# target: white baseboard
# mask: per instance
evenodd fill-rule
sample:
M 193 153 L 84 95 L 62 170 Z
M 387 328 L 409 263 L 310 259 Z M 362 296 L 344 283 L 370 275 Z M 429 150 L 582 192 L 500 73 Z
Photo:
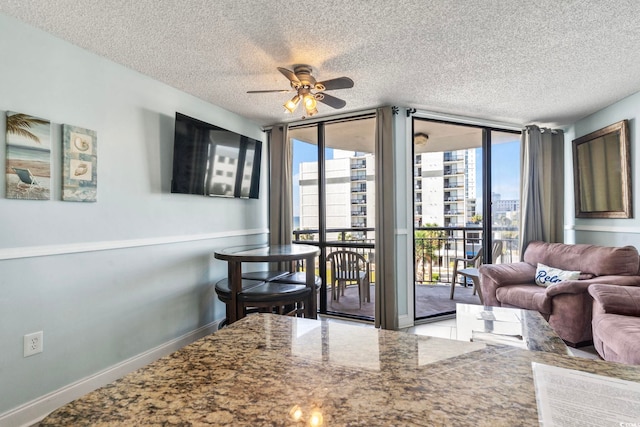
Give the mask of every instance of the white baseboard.
M 187 345 L 217 330 L 222 320 L 217 320 L 177 338 L 121 362 L 95 374 L 84 378 L 4 413 L 0 415 L 0 427 L 14 427 L 18 426 L 25 427 L 41 421 L 44 417 L 54 410 L 88 393 L 146 365 Z

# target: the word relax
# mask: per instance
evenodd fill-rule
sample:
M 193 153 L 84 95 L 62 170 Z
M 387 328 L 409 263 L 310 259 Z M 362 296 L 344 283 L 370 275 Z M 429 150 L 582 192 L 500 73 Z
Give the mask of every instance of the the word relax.
M 550 284 L 554 284 L 562 281 L 562 279 L 557 275 L 548 275 L 547 271 L 542 270 L 537 273 L 536 278 L 535 277 L 536 282 L 544 284 L 548 283 Z

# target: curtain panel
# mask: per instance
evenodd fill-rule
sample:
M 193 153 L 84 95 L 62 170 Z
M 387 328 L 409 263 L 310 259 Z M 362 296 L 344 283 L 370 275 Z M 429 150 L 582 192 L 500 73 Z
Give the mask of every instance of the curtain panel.
M 269 244 L 274 245 L 292 244 L 293 221 L 292 180 L 293 151 L 292 144 L 288 137 L 288 127 L 284 125 L 274 126 L 269 135 L 270 172 L 269 193 Z M 271 268 L 278 270 L 285 270 L 291 267 L 285 263 L 272 263 Z
M 375 326 L 385 329 L 396 330 L 398 325 L 396 287 L 396 252 L 395 229 L 396 224 L 394 195 L 395 171 L 393 116 L 391 106 L 377 109 L 375 150 L 376 156 L 376 216 L 375 220 L 376 264 L 375 309 Z
M 520 253 L 521 259 L 529 242 L 537 240 L 554 243 L 564 241 L 564 134 L 562 130 L 542 129 L 534 125 L 530 125 L 522 132 L 521 149 L 521 209 L 520 232 Z

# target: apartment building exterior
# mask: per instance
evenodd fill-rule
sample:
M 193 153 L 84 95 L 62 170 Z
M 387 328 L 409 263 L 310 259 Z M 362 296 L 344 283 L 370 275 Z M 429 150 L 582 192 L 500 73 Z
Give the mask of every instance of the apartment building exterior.
M 414 156 L 414 189 L 415 207 L 414 226 L 419 227 L 429 224 L 447 227 L 462 227 L 469 223 L 476 214 L 476 201 L 477 197 L 476 182 L 477 157 L 475 149 L 466 149 L 453 151 L 419 153 Z
M 367 233 L 357 229 L 373 228 L 375 223 L 375 163 L 373 154 L 358 153 L 351 151 L 333 150 L 333 158 L 325 161 L 326 184 L 325 182 L 327 240 L 342 240 L 341 232 L 332 232 L 331 229 L 356 229 L 351 231 L 344 237 L 353 240 L 361 240 L 366 238 Z M 303 230 L 318 229 L 319 223 L 318 190 L 318 166 L 316 162 L 302 162 L 299 169 L 300 209 L 299 228 Z

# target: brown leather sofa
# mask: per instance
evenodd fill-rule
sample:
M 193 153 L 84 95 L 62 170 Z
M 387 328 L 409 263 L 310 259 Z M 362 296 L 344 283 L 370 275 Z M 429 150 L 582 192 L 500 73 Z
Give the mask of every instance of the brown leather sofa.
M 569 345 L 574 347 L 590 344 L 592 340 L 592 310 L 593 300 L 587 290 L 590 285 L 600 283 L 625 286 L 640 286 L 640 259 L 637 249 L 631 246 L 619 247 L 610 247 L 582 244 L 574 245 L 533 241 L 526 247 L 522 262 L 514 263 L 484 265 L 480 267 L 480 283 L 484 305 L 523 308 L 540 312 L 559 336 Z M 538 263 L 564 270 L 580 271 L 579 280 L 566 280 L 548 287 L 535 285 L 536 268 Z
M 640 365 L 640 287 L 624 287 L 612 285 L 596 284 L 589 287 L 589 293 L 594 298 L 593 313 L 593 340 L 595 349 L 604 360 L 629 364 Z

